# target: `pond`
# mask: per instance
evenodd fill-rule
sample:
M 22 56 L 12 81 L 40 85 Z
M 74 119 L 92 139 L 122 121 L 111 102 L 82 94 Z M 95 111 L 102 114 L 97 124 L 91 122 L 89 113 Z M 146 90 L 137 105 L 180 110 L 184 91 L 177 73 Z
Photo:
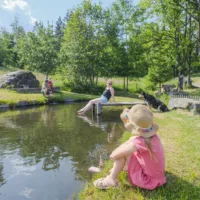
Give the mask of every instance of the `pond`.
M 91 111 L 85 116 L 79 116 L 75 113 L 86 103 L 73 103 L 70 104 L 43 106 L 32 108 L 1 112 L 0 121 L 0 199 L 5 200 L 22 200 L 26 199 L 47 200 L 68 200 L 74 198 L 84 186 L 87 181 L 91 179 L 92 175 L 88 171 L 89 166 L 98 166 L 99 160 L 99 152 L 102 152 L 103 160 L 107 160 L 109 155 L 112 151 L 119 143 L 119 138 L 123 135 L 124 128 L 119 118 L 120 110 L 108 109 L 104 109 L 102 117 L 92 116 Z

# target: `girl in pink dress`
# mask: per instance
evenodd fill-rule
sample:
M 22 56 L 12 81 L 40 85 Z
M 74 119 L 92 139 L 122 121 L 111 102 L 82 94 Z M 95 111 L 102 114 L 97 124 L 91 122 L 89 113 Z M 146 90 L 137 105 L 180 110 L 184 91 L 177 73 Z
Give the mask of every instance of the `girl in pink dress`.
M 107 189 L 111 187 L 118 187 L 118 176 L 120 172 L 128 167 L 128 175 L 130 183 L 134 186 L 151 190 L 166 183 L 166 179 L 164 174 L 165 166 L 165 157 L 163 148 L 160 140 L 157 134 L 158 126 L 153 121 L 153 113 L 149 109 L 149 108 L 143 105 L 135 105 L 129 110 L 125 108 L 123 112 L 120 116 L 127 130 L 134 134 L 137 134 L 137 136 L 131 137 L 128 141 L 124 143 L 114 150 L 110 156 L 110 159 L 114 161 L 114 165 L 110 172 L 110 175 L 104 178 L 101 178 L 95 181 L 94 182 L 95 187 L 102 189 Z

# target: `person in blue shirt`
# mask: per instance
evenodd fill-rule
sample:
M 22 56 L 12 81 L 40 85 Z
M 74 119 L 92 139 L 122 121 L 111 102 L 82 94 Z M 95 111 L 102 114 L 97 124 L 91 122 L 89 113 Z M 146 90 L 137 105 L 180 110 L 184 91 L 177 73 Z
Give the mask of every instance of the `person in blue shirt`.
M 116 102 L 115 99 L 114 94 L 114 90 L 112 86 L 112 82 L 111 80 L 107 80 L 107 85 L 103 93 L 100 98 L 97 98 L 89 101 L 87 105 L 78 111 L 77 110 L 78 115 L 79 113 L 80 115 L 85 113 L 92 108 L 92 105 L 98 103 L 108 103 L 111 97 L 112 97 L 114 102 Z

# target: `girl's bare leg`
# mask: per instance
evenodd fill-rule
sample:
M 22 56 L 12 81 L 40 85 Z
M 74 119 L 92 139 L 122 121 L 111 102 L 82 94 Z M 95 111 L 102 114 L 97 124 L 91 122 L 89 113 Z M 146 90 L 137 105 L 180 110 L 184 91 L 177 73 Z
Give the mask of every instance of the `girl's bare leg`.
M 122 171 L 125 166 L 126 162 L 126 157 L 120 157 L 120 158 L 114 161 L 114 163 L 113 167 L 110 171 L 110 176 L 109 174 L 106 178 L 111 180 L 114 181 L 118 180 L 118 176 L 121 171 Z
M 124 166 L 122 170 L 125 171 L 129 170 L 128 169 L 128 166 L 129 160 L 131 156 L 132 155 L 129 155 L 124 157 L 125 158 L 125 162 Z M 110 175 L 112 173 L 114 166 L 113 167 L 110 171 Z
M 78 111 L 79 114 L 83 114 L 89 110 L 90 110 L 93 104 L 96 103 L 101 103 L 100 99 L 98 98 L 96 99 L 92 99 L 94 100 L 89 101 L 87 105 Z
M 118 176 L 121 171 L 123 168 L 125 164 L 125 157 L 120 157 L 120 158 L 114 161 L 114 165 L 112 169 L 111 174 L 104 178 L 101 178 L 95 181 L 94 182 L 95 187 L 103 189 L 107 189 L 111 187 L 116 187 L 118 184 Z
M 120 173 L 123 169 L 127 167 L 129 160 L 130 157 L 134 149 L 131 147 L 133 146 L 131 141 L 129 141 L 123 144 L 115 150 L 114 150 L 110 156 L 110 157 L 114 162 L 113 168 L 111 169 L 110 173 L 107 177 L 99 179 L 94 182 L 95 187 L 103 189 L 107 189 L 112 186 L 115 187 L 117 186 L 118 182 L 118 177 Z

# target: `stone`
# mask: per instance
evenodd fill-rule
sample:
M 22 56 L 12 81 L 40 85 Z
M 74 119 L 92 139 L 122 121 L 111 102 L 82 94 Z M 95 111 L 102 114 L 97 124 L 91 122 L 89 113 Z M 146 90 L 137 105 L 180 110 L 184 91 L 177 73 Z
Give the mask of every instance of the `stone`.
M 182 98 L 171 98 L 169 102 L 168 107 L 170 110 L 177 108 L 188 109 L 188 107 L 190 111 L 191 110 L 194 108 L 192 106 L 190 110 L 190 106 L 194 104 L 199 104 L 199 101 L 193 100 L 194 99 Z
M 0 77 L 0 88 L 39 88 L 39 82 L 36 78 L 34 74 L 32 72 L 23 70 L 18 70 L 20 71 L 11 72 L 7 74 Z
M 190 103 L 189 108 L 189 110 L 193 112 L 193 114 L 200 114 L 200 103 Z
M 164 93 L 168 94 L 169 93 L 175 88 L 175 85 L 165 84 L 163 84 L 162 87 L 164 91 Z

